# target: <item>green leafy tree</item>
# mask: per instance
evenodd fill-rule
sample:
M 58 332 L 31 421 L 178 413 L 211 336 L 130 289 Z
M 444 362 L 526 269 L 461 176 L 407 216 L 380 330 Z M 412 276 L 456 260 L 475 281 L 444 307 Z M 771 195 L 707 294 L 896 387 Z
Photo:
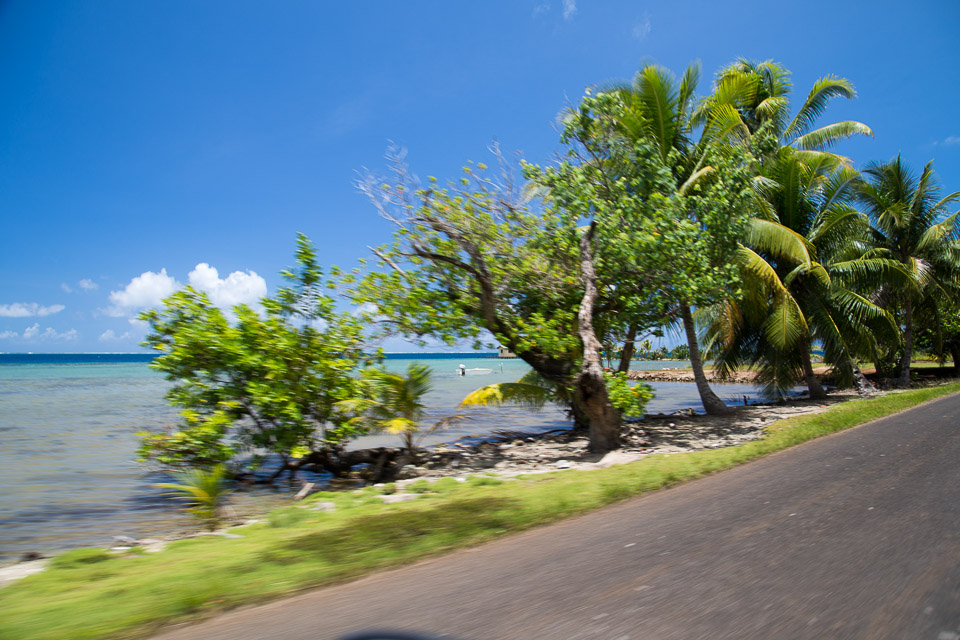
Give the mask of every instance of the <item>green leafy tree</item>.
M 422 424 L 426 412 L 425 397 L 432 389 L 431 371 L 428 366 L 411 363 L 405 375 L 380 369 L 367 369 L 362 372 L 368 397 L 351 399 L 338 403 L 338 408 L 348 413 L 356 414 L 351 420 L 351 424 L 358 424 L 374 432 L 384 432 L 401 436 L 404 448 L 410 456 L 416 457 L 423 437 L 468 418 L 462 415 L 444 417 L 425 430 Z
M 336 403 L 356 395 L 355 367 L 365 361 L 363 323 L 351 314 L 335 312 L 333 299 L 324 292 L 324 283 L 312 244 L 302 235 L 298 239 L 297 269 L 283 274 L 290 284 L 272 297 L 263 299 L 261 312 L 244 305 L 235 306 L 231 320 L 204 294 L 188 287 L 165 300 L 163 309 L 144 312 L 141 317 L 151 328 L 144 344 L 160 353 L 151 365 L 174 383 L 166 398 L 181 409 L 181 423 L 171 431 L 144 435 L 140 454 L 169 466 L 211 466 L 231 459 L 240 452 L 268 452 L 278 455 L 283 463 L 276 475 L 286 468 L 293 471 L 306 454 L 335 445 L 357 434 L 357 430 L 333 409 Z
M 680 80 L 662 66 L 646 65 L 638 72 L 632 86 L 616 86 L 587 97 L 567 117 L 565 135 L 579 164 L 559 167 L 539 179 L 550 188 L 561 209 L 570 209 L 583 217 L 605 213 L 616 241 L 606 240 L 600 264 L 621 302 L 619 317 L 642 328 L 664 323 L 665 318 L 679 318 L 687 335 L 698 392 L 707 413 L 722 414 L 730 410 L 711 390 L 703 372 L 691 308 L 713 302 L 739 284 L 734 264 L 736 244 L 748 216 L 750 153 L 743 147 L 727 145 L 706 130 L 695 141 L 692 117 L 700 71 L 697 65 L 689 67 Z
M 918 176 L 908 170 L 899 156 L 890 162 L 870 164 L 864 171 L 866 180 L 861 183 L 858 198 L 872 222 L 874 255 L 898 262 L 909 277 L 906 287 L 897 282 L 889 283 L 878 291 L 877 298 L 880 303 L 896 309 L 898 322 L 902 329 L 902 341 L 895 373 L 898 385 L 905 386 L 910 383 L 910 367 L 914 343 L 914 327 L 916 316 L 937 316 L 937 301 L 954 299 L 960 279 L 960 226 L 957 212 L 950 214 L 951 205 L 960 200 L 960 190 L 940 198 L 940 186 L 929 162 Z

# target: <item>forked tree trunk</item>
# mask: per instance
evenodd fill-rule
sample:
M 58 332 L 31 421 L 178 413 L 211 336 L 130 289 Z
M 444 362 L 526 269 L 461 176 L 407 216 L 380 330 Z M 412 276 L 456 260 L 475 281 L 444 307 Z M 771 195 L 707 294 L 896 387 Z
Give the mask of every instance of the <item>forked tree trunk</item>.
M 725 415 L 733 412 L 712 390 L 709 385 L 704 372 L 699 350 L 696 330 L 689 305 L 685 302 L 680 302 L 680 312 L 688 343 L 690 360 L 698 393 L 705 410 L 709 415 Z
M 913 302 L 908 296 L 905 302 L 903 346 L 903 353 L 899 366 L 899 376 L 897 380 L 897 385 L 903 387 L 909 386 L 910 382 L 910 368 L 912 357 L 913 336 L 912 325 Z
M 828 396 L 814 373 L 809 351 L 810 344 L 805 343 L 803 357 L 803 371 L 805 383 L 808 389 L 810 399 L 824 399 Z
M 611 404 L 604 377 L 601 356 L 602 348 L 593 326 L 593 313 L 598 294 L 593 256 L 592 241 L 596 225 L 592 224 L 580 241 L 581 277 L 584 287 L 584 293 L 578 313 L 579 336 L 583 345 L 583 362 L 581 371 L 575 383 L 574 401 L 589 419 L 588 450 L 594 453 L 605 453 L 620 447 L 621 414 Z
M 619 372 L 625 373 L 629 371 L 629 367 L 635 350 L 635 340 L 638 328 L 635 324 L 631 324 L 628 329 L 628 332 L 621 355 L 618 371 Z

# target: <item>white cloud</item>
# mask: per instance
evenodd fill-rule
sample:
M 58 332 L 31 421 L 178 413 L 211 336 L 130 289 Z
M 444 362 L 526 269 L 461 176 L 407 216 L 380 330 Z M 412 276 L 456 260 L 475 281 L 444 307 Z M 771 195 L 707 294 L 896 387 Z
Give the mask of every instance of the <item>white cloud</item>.
M 99 285 L 91 279 L 85 278 L 78 281 L 76 285 L 80 290 L 87 291 L 94 291 L 99 289 Z M 61 283 L 61 289 L 66 293 L 73 293 L 74 289 L 66 283 Z
M 104 311 L 108 315 L 119 317 L 127 316 L 134 312 L 145 308 L 159 306 L 164 299 L 181 288 L 180 283 L 166 273 L 166 269 L 161 269 L 160 273 L 148 271 L 134 278 L 121 290 L 110 292 L 109 297 L 112 306 Z
M 566 20 L 571 20 L 577 12 L 576 0 L 562 0 L 563 12 L 563 18 Z
M 62 333 L 60 333 L 49 326 L 41 331 L 39 323 L 35 324 L 25 329 L 21 337 L 26 341 L 37 341 L 58 340 L 69 341 L 76 340 L 79 335 L 75 328 Z M 14 337 L 18 334 L 14 332 L 4 332 L 3 337 Z
M 551 7 L 550 1 L 544 1 L 534 7 L 532 15 L 535 19 L 540 15 L 549 11 Z
M 633 27 L 632 32 L 633 37 L 642 41 L 649 35 L 652 26 L 649 15 L 645 15 L 643 19 Z
M 112 329 L 108 329 L 99 336 L 99 341 L 103 342 L 120 341 L 127 340 L 131 338 L 131 334 L 128 332 L 126 332 L 121 335 L 117 335 Z
M 942 142 L 942 144 L 947 146 L 960 145 L 960 136 L 947 136 Z
M 44 306 L 37 303 L 13 303 L 9 305 L 0 305 L 0 317 L 43 317 L 55 314 L 65 309 L 65 305 L 58 305 Z
M 195 289 L 207 294 L 213 304 L 223 309 L 228 310 L 238 304 L 256 305 L 267 293 L 266 281 L 254 271 L 235 271 L 221 279 L 218 270 L 207 263 L 199 263 L 188 275 L 188 283 Z M 168 274 L 164 268 L 158 273 L 149 270 L 134 278 L 122 290 L 112 291 L 109 295 L 111 306 L 103 311 L 108 315 L 116 317 L 129 317 L 144 309 L 159 307 L 164 299 L 180 289 L 184 285 Z M 131 319 L 131 324 L 138 327 L 143 325 L 137 321 Z
M 199 290 L 207 293 L 212 303 L 221 308 L 228 309 L 238 304 L 255 305 L 267 292 L 267 286 L 265 280 L 253 271 L 244 272 L 234 271 L 225 278 L 221 279 L 217 269 L 206 263 L 199 263 L 188 276 L 190 285 Z
M 0 332 L 0 339 L 10 339 L 19 337 L 18 333 L 14 331 L 5 330 L 5 331 Z

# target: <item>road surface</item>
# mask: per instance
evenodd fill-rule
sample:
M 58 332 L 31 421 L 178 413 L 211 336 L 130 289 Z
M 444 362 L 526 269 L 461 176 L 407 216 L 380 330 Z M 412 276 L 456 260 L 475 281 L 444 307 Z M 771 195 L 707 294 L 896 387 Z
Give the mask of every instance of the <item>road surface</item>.
M 463 640 L 588 639 L 618 640 L 721 639 L 901 639 L 960 640 L 960 393 L 912 410 L 794 448 L 734 469 L 476 548 L 262 606 L 236 611 L 197 625 L 172 629 L 160 637 L 164 640 L 331 639 L 351 630 L 383 627 L 446 634 Z

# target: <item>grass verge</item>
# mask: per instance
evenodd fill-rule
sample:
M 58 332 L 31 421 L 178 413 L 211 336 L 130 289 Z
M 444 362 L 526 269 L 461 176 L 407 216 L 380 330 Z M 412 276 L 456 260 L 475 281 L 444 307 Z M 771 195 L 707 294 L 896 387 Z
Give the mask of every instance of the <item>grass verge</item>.
M 56 558 L 47 571 L 26 578 L 0 592 L 0 638 L 21 640 L 142 637 L 171 621 L 204 617 L 229 608 L 270 599 L 496 538 L 505 534 L 579 514 L 619 500 L 719 471 L 809 440 L 886 416 L 938 397 L 960 391 L 960 382 L 840 404 L 822 413 L 791 418 L 770 424 L 765 437 L 736 447 L 652 457 L 633 463 L 595 471 L 564 471 L 504 481 L 481 475 L 462 483 L 444 478 L 415 501 L 384 506 L 373 488 L 347 493 L 317 493 L 304 505 L 278 509 L 263 522 L 235 530 L 243 538 L 227 539 L 208 536 L 175 542 L 159 554 L 120 557 L 92 550 L 74 550 Z M 335 502 L 335 511 L 318 511 L 310 508 L 317 501 Z

